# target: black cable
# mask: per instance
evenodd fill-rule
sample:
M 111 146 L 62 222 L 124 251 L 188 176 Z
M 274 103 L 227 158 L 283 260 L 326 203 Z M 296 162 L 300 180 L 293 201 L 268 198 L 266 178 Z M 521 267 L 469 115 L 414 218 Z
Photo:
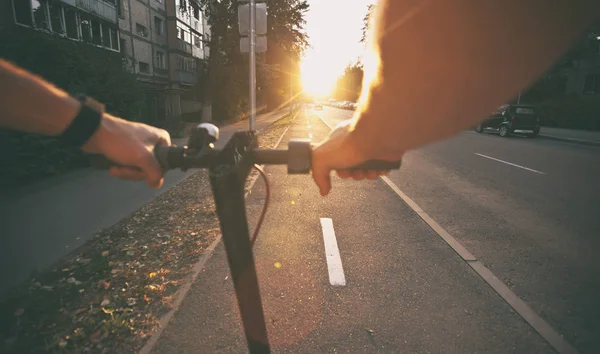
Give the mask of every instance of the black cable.
M 264 171 L 259 165 L 255 164 L 254 168 L 260 173 L 264 180 L 266 189 L 265 201 L 262 212 L 252 237 L 251 240 L 251 245 L 253 246 L 256 240 L 265 217 L 269 202 L 270 198 L 270 188 L 268 179 Z

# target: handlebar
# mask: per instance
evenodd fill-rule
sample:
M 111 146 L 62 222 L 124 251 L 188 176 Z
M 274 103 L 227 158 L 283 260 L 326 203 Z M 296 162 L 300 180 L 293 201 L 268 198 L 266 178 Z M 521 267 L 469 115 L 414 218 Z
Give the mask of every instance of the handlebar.
M 193 168 L 213 168 L 218 165 L 222 166 L 226 165 L 237 167 L 242 160 L 248 165 L 258 164 L 263 165 L 288 165 L 288 174 L 308 174 L 312 166 L 312 146 L 309 139 L 293 139 L 289 141 L 287 149 L 258 149 L 256 137 L 253 132 L 236 132 L 223 149 L 214 149 L 213 143 L 218 139 L 218 128 L 209 124 L 201 124 L 194 130 L 187 146 L 156 146 L 154 150 L 156 159 L 164 170 L 177 169 L 185 170 Z M 402 161 L 393 161 L 371 160 L 345 170 L 353 171 L 362 170 L 392 170 L 399 169 Z M 92 159 L 92 166 L 98 169 L 107 169 L 116 164 L 102 156 L 96 154 Z

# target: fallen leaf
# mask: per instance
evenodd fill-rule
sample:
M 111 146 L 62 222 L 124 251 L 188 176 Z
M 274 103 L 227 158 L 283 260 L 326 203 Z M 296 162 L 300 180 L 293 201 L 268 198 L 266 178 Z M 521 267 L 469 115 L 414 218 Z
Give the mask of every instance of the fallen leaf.
M 51 291 L 54 289 L 52 286 L 42 286 L 41 288 L 42 290 Z
M 71 284 L 75 284 L 77 282 L 75 278 L 74 277 L 70 277 L 67 279 L 67 283 Z
M 68 344 L 66 340 L 62 339 L 58 342 L 58 346 L 62 348 L 65 348 L 67 345 Z
M 155 272 L 151 272 L 150 274 L 149 272 L 149 277 L 150 279 L 156 276 L 158 274 Z
M 76 310 L 75 309 L 74 315 L 78 315 L 87 311 L 89 310 L 86 308 L 80 308 Z
M 14 314 L 16 317 L 20 317 L 24 312 L 25 310 L 22 308 L 20 308 L 16 310 Z
M 134 298 L 128 298 L 127 301 L 128 306 L 132 306 L 136 304 L 136 299 Z
M 100 254 L 104 257 L 108 257 L 109 255 L 109 251 L 104 251 Z
M 105 299 L 101 302 L 101 306 L 103 306 L 103 307 L 108 305 L 110 304 L 110 300 L 109 299 Z

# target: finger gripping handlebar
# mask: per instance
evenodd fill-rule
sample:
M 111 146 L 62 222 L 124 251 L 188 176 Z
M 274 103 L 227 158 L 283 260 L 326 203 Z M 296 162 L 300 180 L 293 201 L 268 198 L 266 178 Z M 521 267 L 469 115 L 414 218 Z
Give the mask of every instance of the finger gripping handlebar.
M 288 145 L 288 149 L 252 149 L 253 159 L 253 163 L 261 165 L 288 165 L 288 174 L 308 174 L 312 166 L 312 147 L 309 140 L 301 139 L 291 139 Z M 181 147 L 173 146 L 156 146 L 154 150 L 155 157 L 164 170 L 177 169 L 186 170 L 192 168 L 208 168 L 212 162 L 218 159 L 221 151 L 212 149 L 212 147 L 208 147 L 198 150 L 190 149 L 186 146 Z M 348 169 L 343 169 L 349 171 L 368 170 L 380 171 L 400 169 L 401 161 L 370 160 Z M 102 169 L 107 169 L 113 166 L 119 165 L 100 155 L 94 155 L 91 160 L 93 168 Z

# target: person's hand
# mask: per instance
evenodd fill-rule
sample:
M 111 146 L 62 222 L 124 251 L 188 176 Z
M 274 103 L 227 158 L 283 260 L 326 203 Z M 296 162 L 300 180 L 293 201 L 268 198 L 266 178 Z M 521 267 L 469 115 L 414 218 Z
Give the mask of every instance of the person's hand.
M 123 179 L 138 181 L 145 180 L 150 187 L 157 188 L 162 187 L 164 172 L 154 156 L 154 146 L 159 145 L 171 145 L 170 135 L 167 131 L 141 123 L 130 122 L 105 113 L 99 128 L 93 136 L 83 145 L 82 150 L 89 153 L 101 154 L 120 166 L 110 167 L 109 175 Z
M 371 156 L 362 150 L 354 141 L 350 136 L 350 129 L 351 121 L 346 121 L 339 124 L 331 133 L 327 138 L 313 149 L 312 158 L 312 176 L 319 188 L 322 196 L 327 195 L 331 189 L 330 171 L 337 170 L 338 177 L 345 178 L 352 178 L 356 180 L 361 180 L 365 179 L 374 180 L 379 176 L 387 174 L 390 171 L 365 171 L 361 170 L 351 171 L 346 170 L 366 161 L 381 157 Z M 401 159 L 402 154 L 383 154 L 383 160 L 396 161 Z

